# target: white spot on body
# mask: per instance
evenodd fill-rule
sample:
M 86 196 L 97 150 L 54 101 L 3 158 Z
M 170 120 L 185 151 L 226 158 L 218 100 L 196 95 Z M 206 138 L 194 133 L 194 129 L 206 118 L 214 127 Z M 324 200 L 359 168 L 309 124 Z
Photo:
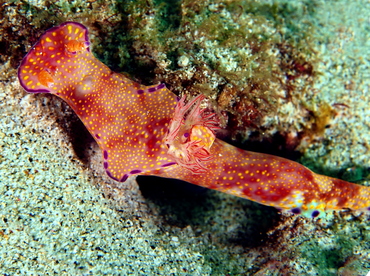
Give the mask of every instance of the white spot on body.
M 83 96 L 86 94 L 91 93 L 93 87 L 92 87 L 94 83 L 93 77 L 89 75 L 90 76 L 86 76 L 81 82 L 81 84 L 76 85 L 76 96 Z

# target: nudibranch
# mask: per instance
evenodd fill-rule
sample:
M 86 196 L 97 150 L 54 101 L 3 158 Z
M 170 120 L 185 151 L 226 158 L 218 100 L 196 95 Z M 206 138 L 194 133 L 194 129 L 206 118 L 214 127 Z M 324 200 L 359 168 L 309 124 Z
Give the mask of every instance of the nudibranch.
M 153 175 L 184 180 L 194 184 L 231 194 L 308 217 L 317 217 L 329 210 L 351 209 L 356 210 L 370 210 L 370 188 L 325 176 L 316 174 L 299 163 L 271 155 L 245 151 L 230 145 L 216 138 L 215 133 L 218 128 L 218 120 L 216 115 L 201 108 L 201 102 L 206 98 L 202 95 L 188 101 L 184 98 L 180 99 L 166 88 L 164 84 L 145 86 L 132 81 L 124 76 L 113 72 L 91 54 L 87 28 L 77 22 L 67 22 L 46 31 L 23 59 L 18 70 L 18 76 L 21 86 L 29 93 L 52 93 L 66 101 L 77 114 L 101 148 L 104 168 L 109 176 L 116 181 L 124 182 L 132 175 Z

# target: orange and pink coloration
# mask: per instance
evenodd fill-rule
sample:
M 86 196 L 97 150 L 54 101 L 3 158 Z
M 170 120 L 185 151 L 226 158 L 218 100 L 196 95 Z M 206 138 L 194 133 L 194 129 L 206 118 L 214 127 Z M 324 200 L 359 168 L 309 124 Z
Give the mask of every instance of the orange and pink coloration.
M 271 155 L 244 151 L 215 138 L 215 132 L 218 127 L 217 117 L 201 108 L 200 104 L 205 97 L 201 95 L 185 103 L 185 98 L 179 99 L 162 84 L 151 86 L 144 86 L 132 81 L 120 74 L 113 72 L 93 56 L 89 48 L 88 30 L 83 25 L 73 22 L 66 22 L 47 31 L 25 57 L 19 67 L 18 76 L 21 85 L 28 92 L 37 93 L 44 92 L 54 94 L 66 101 L 78 115 L 100 146 L 104 160 L 103 165 L 108 175 L 114 180 L 123 182 L 132 175 L 153 175 L 184 180 L 201 186 L 231 194 L 284 210 L 310 217 L 316 217 L 324 214 L 326 210 L 350 209 L 359 210 L 370 210 L 370 188 L 321 175 L 316 174 L 298 163 Z

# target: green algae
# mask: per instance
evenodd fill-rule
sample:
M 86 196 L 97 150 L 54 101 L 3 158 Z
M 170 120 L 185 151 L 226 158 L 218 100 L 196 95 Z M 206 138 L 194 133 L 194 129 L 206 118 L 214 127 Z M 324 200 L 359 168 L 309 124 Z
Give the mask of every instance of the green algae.
M 343 249 L 336 248 L 328 249 L 323 249 L 322 246 L 315 244 L 315 242 L 310 242 L 312 243 L 305 244 L 306 250 L 302 252 L 302 257 L 308 259 L 312 264 L 316 266 L 318 271 L 323 275 L 336 275 L 336 271 L 342 266 L 344 262 L 344 258 L 345 254 L 342 253 Z M 350 246 L 348 249 L 352 252 L 353 246 L 349 242 L 345 242 L 341 244 L 343 245 L 345 244 Z
M 360 260 L 356 255 L 362 254 L 355 251 L 364 240 L 360 236 L 358 232 L 354 234 L 350 239 L 347 232 L 338 225 L 334 223 L 333 230 L 336 229 L 336 235 L 333 240 L 328 241 L 326 244 L 322 244 L 316 240 L 311 240 L 304 242 L 302 247 L 300 248 L 301 256 L 306 259 L 315 266 L 320 273 L 320 275 L 337 275 L 340 268 L 344 267 L 346 268 L 341 270 L 349 270 L 354 275 L 361 275 L 360 271 L 366 272 L 364 264 L 361 264 Z M 364 230 L 363 226 L 359 226 Z M 352 223 L 349 220 L 348 223 Z
M 171 6 L 165 1 L 136 1 L 123 1 L 119 7 L 126 24 L 124 31 L 126 38 L 122 44 L 117 40 L 118 45 L 127 45 L 119 49 L 130 53 L 136 63 L 121 64 L 123 70 L 142 80 L 147 81 L 148 77 L 153 81 L 164 81 L 176 93 L 194 94 L 202 92 L 215 101 L 210 104 L 220 112 L 226 114 L 230 136 L 246 140 L 252 131 L 265 132 L 260 138 L 277 131 L 285 131 L 278 126 L 264 123 L 265 118 L 278 115 L 279 106 L 295 99 L 301 102 L 300 95 L 311 86 L 316 61 L 310 42 L 313 30 L 308 18 L 315 10 L 316 4 L 296 6 L 288 2 L 282 5 L 272 4 L 264 4 L 254 1 L 232 1 L 225 4 L 221 1 L 206 1 L 198 2 L 186 1 L 179 2 Z M 306 24 L 299 24 L 301 17 L 307 18 Z M 164 15 L 163 11 L 174 9 L 171 14 Z M 287 95 L 279 94 L 286 89 Z M 144 76 L 137 72 L 146 72 Z M 284 102 L 278 100 L 285 97 Z M 186 59 L 186 64 L 180 61 Z M 289 19 L 283 20 L 286 15 Z M 303 106 L 303 101 L 298 107 Z

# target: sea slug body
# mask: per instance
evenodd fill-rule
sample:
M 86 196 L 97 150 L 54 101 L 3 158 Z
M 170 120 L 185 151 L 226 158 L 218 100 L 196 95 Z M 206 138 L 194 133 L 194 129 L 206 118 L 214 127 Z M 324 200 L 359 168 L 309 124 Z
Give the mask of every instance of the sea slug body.
M 218 123 L 216 115 L 199 107 L 205 97 L 201 95 L 185 103 L 185 98 L 179 99 L 163 84 L 148 86 L 141 85 L 111 70 L 91 54 L 87 28 L 80 23 L 66 22 L 58 26 L 50 29 L 44 33 L 36 44 L 24 58 L 18 70 L 18 76 L 21 86 L 29 93 L 52 93 L 66 101 L 77 114 L 101 148 L 104 169 L 111 178 L 124 183 L 131 175 L 154 175 L 185 180 L 191 183 L 214 189 L 308 217 L 317 217 L 322 215 L 328 210 L 352 209 L 359 210 L 370 210 L 370 188 L 314 173 L 304 166 L 293 161 L 266 154 L 245 151 L 232 146 L 216 138 Z

